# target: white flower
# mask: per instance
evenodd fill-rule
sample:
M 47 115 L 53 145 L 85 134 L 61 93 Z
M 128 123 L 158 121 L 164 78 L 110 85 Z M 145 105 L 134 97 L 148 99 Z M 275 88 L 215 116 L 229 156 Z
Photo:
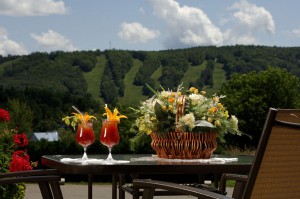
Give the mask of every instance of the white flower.
M 236 127 L 238 126 L 238 120 L 236 116 L 234 115 L 232 115 L 231 118 L 234 123 L 235 123 Z
M 171 96 L 172 92 L 168 91 L 162 91 L 161 94 L 162 97 L 167 98 L 170 96 Z
M 191 102 L 193 105 L 200 104 L 205 100 L 205 97 L 203 95 L 195 94 L 191 94 L 190 93 L 189 98 L 191 101 Z
M 187 126 L 191 129 L 193 129 L 195 126 L 195 118 L 193 113 L 191 113 L 184 115 L 181 119 L 180 117 L 179 124 L 180 122 L 180 126 Z

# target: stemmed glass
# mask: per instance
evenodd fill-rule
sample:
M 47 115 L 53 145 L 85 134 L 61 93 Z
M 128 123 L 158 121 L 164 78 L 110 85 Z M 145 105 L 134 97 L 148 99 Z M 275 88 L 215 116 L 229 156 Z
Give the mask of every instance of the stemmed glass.
M 76 137 L 76 141 L 83 147 L 84 151 L 84 153 L 82 157 L 82 160 L 87 160 L 88 158 L 86 152 L 87 147 L 92 144 L 95 140 L 94 132 L 93 128 L 93 124 L 90 122 L 88 122 L 84 124 L 83 123 L 79 123 L 77 128 Z
M 108 147 L 109 151 L 108 157 L 107 157 L 106 161 L 114 161 L 114 160 L 111 154 L 112 147 L 118 144 L 119 142 L 120 137 L 119 136 L 117 124 L 117 121 L 113 121 L 103 120 L 102 123 L 102 128 L 100 136 L 100 142 L 104 145 Z

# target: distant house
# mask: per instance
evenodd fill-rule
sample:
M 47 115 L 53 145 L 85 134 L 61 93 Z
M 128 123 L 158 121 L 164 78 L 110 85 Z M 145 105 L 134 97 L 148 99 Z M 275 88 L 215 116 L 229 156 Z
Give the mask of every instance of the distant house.
M 59 139 L 58 132 L 56 131 L 52 131 L 54 132 L 34 132 L 31 137 L 30 140 L 31 141 L 39 141 L 43 139 L 44 139 L 50 142 L 54 141 L 58 141 Z

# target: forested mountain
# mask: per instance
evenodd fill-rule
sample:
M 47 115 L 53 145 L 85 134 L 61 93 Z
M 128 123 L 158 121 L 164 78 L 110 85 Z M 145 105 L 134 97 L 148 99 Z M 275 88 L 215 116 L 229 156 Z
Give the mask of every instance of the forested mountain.
M 143 95 L 151 95 L 150 91 L 146 88 L 145 82 L 155 88 L 161 86 L 165 88 L 174 89 L 183 82 L 185 87 L 194 86 L 208 90 L 219 85 L 214 85 L 214 79 L 219 80 L 225 74 L 226 79 L 229 79 L 233 73 L 247 73 L 251 71 L 260 71 L 265 69 L 270 66 L 284 68 L 296 76 L 300 77 L 300 48 L 296 47 L 284 48 L 276 47 L 254 46 L 233 46 L 217 47 L 209 46 L 207 47 L 197 47 L 193 48 L 161 51 L 130 51 L 118 50 L 94 51 L 58 52 L 44 53 L 37 52 L 24 56 L 16 56 L 0 57 L 0 85 L 2 91 L 12 89 L 25 91 L 29 89 L 48 90 L 60 93 L 67 92 L 72 95 L 83 96 L 90 93 L 96 100 L 100 98 L 107 103 L 111 104 L 115 104 L 121 101 L 122 104 L 127 104 L 126 100 L 121 100 L 128 95 L 132 95 L 139 99 L 143 99 Z M 126 91 L 127 87 L 130 87 L 131 91 Z M 97 71 L 97 75 L 90 75 Z M 217 75 L 218 79 L 213 77 Z
M 266 70 L 269 66 L 283 68 L 300 78 L 300 47 L 289 47 L 243 46 L 238 45 L 219 47 L 211 46 L 159 51 L 131 51 L 127 50 L 83 51 L 67 52 L 57 51 L 49 53 L 35 52 L 25 56 L 14 56 L 0 57 L 0 107 L 7 107 L 10 99 L 18 99 L 28 105 L 34 114 L 33 121 L 33 129 L 41 131 L 57 128 L 62 115 L 71 112 L 71 106 L 76 104 L 81 110 L 97 112 L 105 103 L 114 106 L 118 105 L 135 106 L 149 95 L 153 94 L 146 88 L 146 83 L 157 90 L 161 86 L 166 89 L 175 89 L 182 82 L 185 89 L 191 86 L 206 90 L 210 94 L 217 92 L 224 82 L 230 79 L 234 73 L 245 73 Z

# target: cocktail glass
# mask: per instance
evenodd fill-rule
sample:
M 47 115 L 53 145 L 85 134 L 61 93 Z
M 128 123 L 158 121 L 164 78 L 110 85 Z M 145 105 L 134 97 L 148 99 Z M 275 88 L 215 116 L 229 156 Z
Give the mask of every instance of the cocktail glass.
M 109 161 L 114 161 L 114 160 L 111 154 L 112 147 L 118 144 L 120 139 L 118 131 L 117 121 L 111 121 L 103 120 L 102 124 L 102 128 L 100 136 L 100 142 L 104 145 L 108 147 L 109 151 L 109 152 L 108 156 L 106 160 Z
M 90 122 L 89 122 L 85 124 L 79 123 L 77 129 L 76 135 L 76 139 L 77 143 L 81 145 L 83 147 L 84 151 L 84 153 L 82 157 L 82 160 L 87 160 L 88 158 L 86 152 L 87 147 L 90 145 L 95 141 L 95 137 L 93 128 L 93 124 Z

